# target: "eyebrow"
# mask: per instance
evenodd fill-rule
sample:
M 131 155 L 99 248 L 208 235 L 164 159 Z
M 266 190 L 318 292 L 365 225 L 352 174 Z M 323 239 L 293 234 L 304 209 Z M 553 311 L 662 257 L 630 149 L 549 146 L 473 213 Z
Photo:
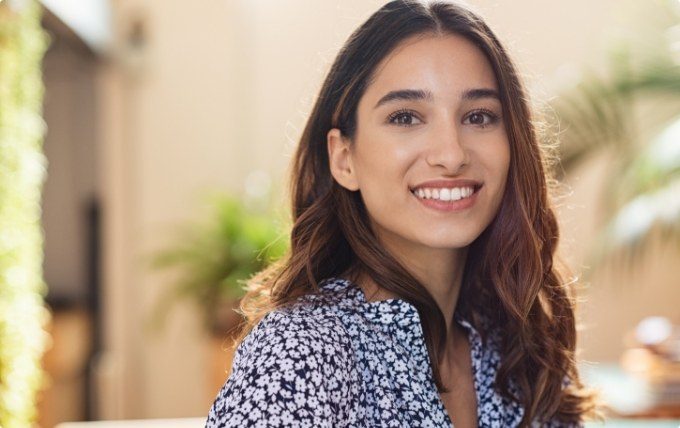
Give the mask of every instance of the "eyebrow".
M 435 98 L 431 91 L 427 90 L 413 89 L 402 89 L 389 92 L 378 101 L 374 107 L 374 110 L 384 104 L 398 100 L 417 101 L 423 100 L 430 102 Z M 476 88 L 467 90 L 462 94 L 461 99 L 466 100 L 474 100 L 486 98 L 495 98 L 500 100 L 499 94 L 495 89 L 487 88 Z

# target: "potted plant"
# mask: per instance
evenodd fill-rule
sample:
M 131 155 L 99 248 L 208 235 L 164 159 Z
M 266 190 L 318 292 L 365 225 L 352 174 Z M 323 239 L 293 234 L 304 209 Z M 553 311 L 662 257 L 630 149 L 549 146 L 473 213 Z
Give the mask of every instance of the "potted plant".
M 208 218 L 198 222 L 184 225 L 180 227 L 174 240 L 168 247 L 154 254 L 151 260 L 152 267 L 156 269 L 174 268 L 179 270 L 179 275 L 159 301 L 154 318 L 157 324 L 169 313 L 172 305 L 178 300 L 189 300 L 197 304 L 201 311 L 205 328 L 215 337 L 223 337 L 240 325 L 242 316 L 236 312 L 240 298 L 245 294 L 244 284 L 247 279 L 283 255 L 288 245 L 282 222 L 277 220 L 270 209 L 264 208 L 262 203 L 228 194 L 217 194 L 210 197 L 210 209 Z

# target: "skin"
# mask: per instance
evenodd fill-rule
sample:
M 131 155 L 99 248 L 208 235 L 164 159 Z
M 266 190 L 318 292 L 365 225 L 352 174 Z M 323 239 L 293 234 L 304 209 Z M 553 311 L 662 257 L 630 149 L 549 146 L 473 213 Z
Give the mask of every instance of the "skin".
M 448 343 L 441 368 L 444 378 L 464 378 L 468 386 L 455 389 L 450 397 L 441 396 L 450 414 L 467 415 L 467 419 L 459 420 L 460 426 L 476 426 L 476 404 L 470 400 L 469 346 L 466 335 L 453 317 L 458 298 L 469 245 L 483 232 L 497 214 L 505 188 L 510 157 L 509 143 L 502 116 L 502 104 L 496 96 L 486 96 L 476 99 L 465 99 L 462 95 L 471 89 L 499 89 L 490 64 L 482 52 L 470 42 L 458 35 L 428 35 L 416 35 L 404 41 L 378 65 L 374 79 L 361 98 L 357 110 L 357 132 L 352 142 L 335 127 L 327 133 L 327 143 L 331 173 L 339 184 L 352 191 L 360 191 L 374 231 L 380 241 L 431 293 L 447 320 Z M 483 183 L 474 206 L 461 211 L 443 212 L 426 207 L 409 190 L 426 180 L 473 178 Z M 433 99 L 395 100 L 375 107 L 379 100 L 391 90 L 415 89 L 431 91 Z M 364 275 L 358 283 L 373 300 L 396 297 Z

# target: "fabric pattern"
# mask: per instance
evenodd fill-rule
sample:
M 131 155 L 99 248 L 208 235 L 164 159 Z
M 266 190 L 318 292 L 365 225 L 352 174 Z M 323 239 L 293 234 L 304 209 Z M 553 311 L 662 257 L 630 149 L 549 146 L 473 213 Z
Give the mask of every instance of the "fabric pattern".
M 231 374 L 219 392 L 209 412 L 205 428 L 253 427 L 454 427 L 436 388 L 418 312 L 413 305 L 400 298 L 369 302 L 356 284 L 341 278 L 330 278 L 321 283 L 322 295 L 304 296 L 295 306 L 270 312 L 253 329 L 238 347 L 234 356 Z M 477 398 L 479 427 L 505 428 L 518 426 L 524 411 L 520 404 L 503 397 L 493 389 L 496 371 L 500 362 L 499 348 L 500 336 L 492 331 L 486 344 L 472 325 L 456 312 L 455 319 L 467 331 L 470 344 L 474 384 Z M 551 421 L 543 424 L 533 423 L 535 427 L 564 428 L 584 426 Z

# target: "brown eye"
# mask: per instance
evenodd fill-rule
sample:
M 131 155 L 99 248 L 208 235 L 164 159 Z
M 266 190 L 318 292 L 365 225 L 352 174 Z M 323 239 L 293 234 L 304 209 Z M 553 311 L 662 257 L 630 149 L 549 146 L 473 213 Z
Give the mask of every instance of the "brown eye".
M 411 125 L 413 121 L 413 116 L 409 114 L 401 114 L 396 116 L 396 123 L 402 125 Z
M 414 113 L 408 110 L 400 110 L 389 115 L 388 122 L 399 126 L 403 126 L 407 127 L 415 125 L 414 120 L 418 120 Z
M 482 114 L 478 113 L 473 113 L 470 117 L 470 122 L 474 124 L 484 124 L 484 117 Z
M 481 110 L 473 112 L 469 115 L 467 117 L 463 123 L 468 124 L 476 125 L 483 128 L 489 125 L 496 123 L 499 120 L 498 116 L 491 112 L 486 110 Z

